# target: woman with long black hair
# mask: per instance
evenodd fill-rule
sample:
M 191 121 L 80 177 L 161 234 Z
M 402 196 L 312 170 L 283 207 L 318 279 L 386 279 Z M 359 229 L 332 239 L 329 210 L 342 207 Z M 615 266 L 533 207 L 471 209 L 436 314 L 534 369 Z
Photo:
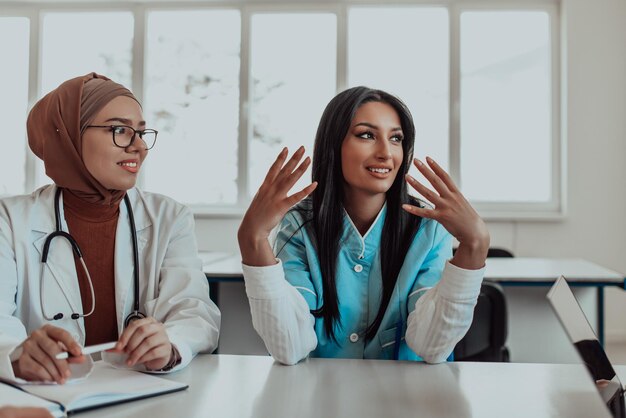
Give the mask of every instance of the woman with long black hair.
M 276 360 L 292 365 L 309 355 L 317 357 L 421 359 L 432 363 L 444 361 L 470 326 L 474 307 L 480 289 L 489 242 L 489 234 L 484 223 L 441 167 L 428 157 L 427 164 L 415 159 L 414 164 L 436 190 L 432 191 L 407 174 L 413 155 L 415 129 L 409 110 L 399 99 L 385 92 L 356 86 L 341 93 L 331 100 L 323 113 L 315 139 L 311 184 L 289 197 L 288 192 L 312 162 L 308 157 L 300 164 L 305 151 L 301 146 L 287 162 L 287 149 L 282 151 L 272 166 L 242 221 L 238 235 L 246 287 L 255 328 Z M 428 205 L 409 195 L 407 183 L 433 204 Z M 273 249 L 269 241 L 270 232 L 279 224 Z M 452 258 L 452 235 L 459 241 L 458 249 Z

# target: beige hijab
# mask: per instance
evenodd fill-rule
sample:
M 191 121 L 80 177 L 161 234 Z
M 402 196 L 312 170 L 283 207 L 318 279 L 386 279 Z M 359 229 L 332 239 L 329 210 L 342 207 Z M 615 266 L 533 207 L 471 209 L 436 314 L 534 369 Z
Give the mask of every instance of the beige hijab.
M 138 101 L 131 92 L 121 85 L 101 75 L 91 73 L 86 75 L 68 80 L 39 100 L 30 111 L 27 121 L 27 129 L 29 145 L 32 151 L 44 162 L 46 174 L 60 187 L 68 189 L 87 202 L 106 205 L 115 204 L 121 200 L 126 192 L 121 190 L 108 190 L 91 175 L 84 164 L 82 156 L 82 136 L 87 126 L 93 121 L 97 114 L 108 102 L 119 96 L 126 96 Z

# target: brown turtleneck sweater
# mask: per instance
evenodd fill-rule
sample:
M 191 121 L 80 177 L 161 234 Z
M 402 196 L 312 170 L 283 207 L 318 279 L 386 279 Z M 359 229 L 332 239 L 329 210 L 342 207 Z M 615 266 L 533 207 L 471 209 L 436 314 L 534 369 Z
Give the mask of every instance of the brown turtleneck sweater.
M 95 310 L 93 314 L 84 318 L 86 337 L 85 345 L 92 345 L 117 340 L 118 336 L 116 315 L 114 259 L 116 228 L 119 216 L 119 202 L 111 206 L 88 203 L 70 192 L 64 188 L 63 195 L 64 212 L 70 234 L 74 237 L 82 252 L 84 261 L 91 276 L 96 300 Z M 91 310 L 92 303 L 88 279 L 78 258 L 74 256 L 84 314 Z

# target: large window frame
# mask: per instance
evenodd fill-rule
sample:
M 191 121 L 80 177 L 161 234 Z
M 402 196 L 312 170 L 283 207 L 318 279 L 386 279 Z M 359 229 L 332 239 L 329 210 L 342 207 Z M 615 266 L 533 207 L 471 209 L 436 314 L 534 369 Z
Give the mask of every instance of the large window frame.
M 41 30 L 45 13 L 70 12 L 126 11 L 134 15 L 134 35 L 132 55 L 132 83 L 131 88 L 140 101 L 145 97 L 143 83 L 147 13 L 153 11 L 211 9 L 238 10 L 241 15 L 240 86 L 239 109 L 237 203 L 233 205 L 191 205 L 196 218 L 236 218 L 242 215 L 250 202 L 248 186 L 248 153 L 251 123 L 248 105 L 251 89 L 250 67 L 251 15 L 266 13 L 334 13 L 337 18 L 337 43 L 336 78 L 337 92 L 347 88 L 348 60 L 347 31 L 349 7 L 359 6 L 375 7 L 414 6 L 441 7 L 448 11 L 450 25 L 449 70 L 449 171 L 454 180 L 461 185 L 460 172 L 461 161 L 460 148 L 460 15 L 468 11 L 540 11 L 548 13 L 550 24 L 551 46 L 552 173 L 551 198 L 549 202 L 471 202 L 485 219 L 498 220 L 559 220 L 566 216 L 566 133 L 563 112 L 566 99 L 561 67 L 562 58 L 561 44 L 560 1 L 556 0 L 440 0 L 395 0 L 392 5 L 366 0 L 305 3 L 276 0 L 270 3 L 262 3 L 252 0 L 238 2 L 216 1 L 176 2 L 170 1 L 146 1 L 139 3 L 106 3 L 98 1 L 90 2 L 55 3 L 37 2 L 19 5 L 14 2 L 0 2 L 0 17 L 25 17 L 30 20 L 28 102 L 30 108 L 39 97 L 41 88 Z M 38 164 L 34 155 L 29 151 L 26 158 L 26 190 L 32 190 L 36 183 Z M 194 179 L 200 184 L 202 179 Z

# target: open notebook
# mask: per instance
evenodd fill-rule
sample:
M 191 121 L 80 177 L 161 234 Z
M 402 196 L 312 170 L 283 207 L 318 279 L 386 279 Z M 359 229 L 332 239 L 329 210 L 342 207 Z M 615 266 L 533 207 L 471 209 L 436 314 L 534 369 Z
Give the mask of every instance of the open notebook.
M 6 384 L 0 383 L 0 399 L 8 405 L 19 406 L 35 406 L 47 408 L 56 417 L 109 405 L 161 395 L 186 389 L 189 385 L 130 370 L 117 369 L 101 361 L 95 363 L 93 371 L 87 379 L 78 382 L 61 385 L 20 385 L 19 389 Z

